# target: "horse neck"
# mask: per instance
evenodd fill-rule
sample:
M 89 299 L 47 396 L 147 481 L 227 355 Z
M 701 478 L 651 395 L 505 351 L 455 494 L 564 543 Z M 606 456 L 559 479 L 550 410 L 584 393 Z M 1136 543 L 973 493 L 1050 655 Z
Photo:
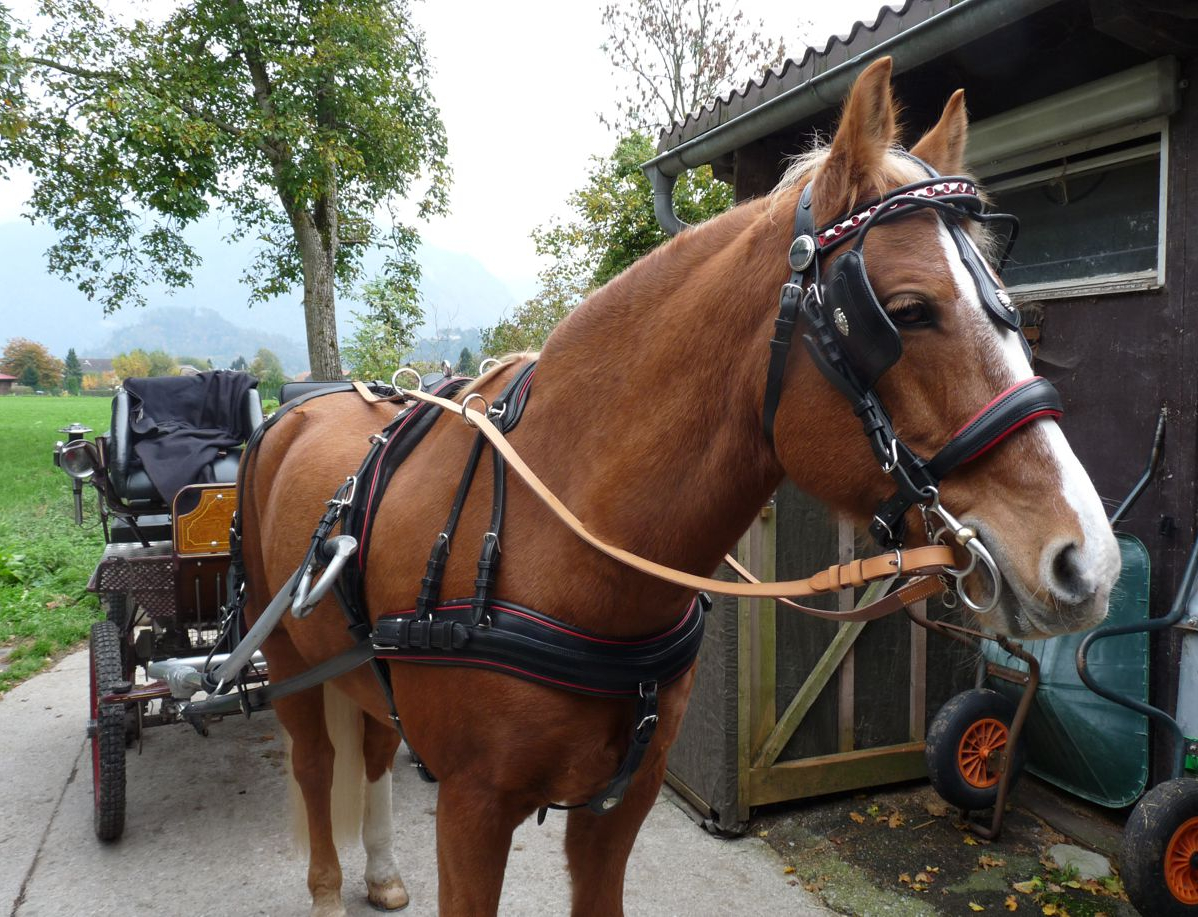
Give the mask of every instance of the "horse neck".
M 788 274 L 789 216 L 773 219 L 764 200 L 743 206 L 682 236 L 641 261 L 590 298 L 562 323 L 543 349 L 533 397 L 546 421 L 543 447 L 554 450 L 553 485 L 576 513 L 603 538 L 662 563 L 707 574 L 733 545 L 782 478 L 782 471 L 762 432 L 761 411 L 770 336 L 779 287 Z

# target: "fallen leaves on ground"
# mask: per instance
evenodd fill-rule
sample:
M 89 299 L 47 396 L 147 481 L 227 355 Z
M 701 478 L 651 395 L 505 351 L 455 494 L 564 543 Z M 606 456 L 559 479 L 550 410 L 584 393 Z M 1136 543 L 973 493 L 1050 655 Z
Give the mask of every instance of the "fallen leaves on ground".
M 1006 861 L 1000 858 L 992 856 L 988 854 L 983 854 L 978 857 L 978 865 L 981 869 L 986 870 L 993 868 L 1002 867 L 1006 865 Z
M 1013 883 L 1012 887 L 1016 891 L 1028 895 L 1032 895 L 1036 894 L 1044 889 L 1044 883 L 1038 877 L 1034 877 L 1023 882 Z
M 795 867 L 789 865 L 783 868 L 783 873 L 789 875 L 795 873 Z
M 985 910 L 984 906 L 972 901 L 967 904 L 971 911 L 978 912 Z
M 1018 901 L 1014 895 L 1008 895 L 1004 902 L 1005 908 L 1009 911 L 1016 911 L 1018 908 Z
M 858 824 L 862 824 L 866 821 L 865 816 L 855 811 L 849 811 L 849 818 L 854 822 Z
M 925 802 L 925 809 L 929 815 L 936 817 L 944 817 L 950 812 L 951 808 L 949 804 L 939 799 L 932 799 Z
M 965 835 L 963 839 L 963 843 L 968 846 L 979 846 L 979 841 L 970 835 Z

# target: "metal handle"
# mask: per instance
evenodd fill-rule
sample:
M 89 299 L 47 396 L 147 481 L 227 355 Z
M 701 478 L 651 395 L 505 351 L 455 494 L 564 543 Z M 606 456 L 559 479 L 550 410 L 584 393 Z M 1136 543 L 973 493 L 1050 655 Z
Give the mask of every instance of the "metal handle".
M 325 596 L 339 577 L 349 559 L 357 550 L 357 540 L 351 536 L 339 535 L 327 540 L 322 548 L 326 554 L 331 551 L 332 555 L 324 571 L 313 586 L 312 581 L 316 568 L 316 561 L 311 562 L 301 576 L 291 607 L 291 614 L 298 619 L 306 617 Z

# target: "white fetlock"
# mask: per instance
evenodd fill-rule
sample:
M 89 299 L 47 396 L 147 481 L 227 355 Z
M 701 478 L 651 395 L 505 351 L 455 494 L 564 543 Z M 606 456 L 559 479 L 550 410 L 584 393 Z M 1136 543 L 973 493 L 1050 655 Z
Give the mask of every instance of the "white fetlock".
M 400 910 L 408 905 L 410 899 L 403 882 L 398 878 L 380 882 L 367 882 L 368 894 L 368 902 L 377 909 L 388 911 Z
M 333 898 L 326 898 L 320 901 L 314 900 L 311 909 L 311 917 L 347 917 L 347 913 L 341 901 L 340 894 Z

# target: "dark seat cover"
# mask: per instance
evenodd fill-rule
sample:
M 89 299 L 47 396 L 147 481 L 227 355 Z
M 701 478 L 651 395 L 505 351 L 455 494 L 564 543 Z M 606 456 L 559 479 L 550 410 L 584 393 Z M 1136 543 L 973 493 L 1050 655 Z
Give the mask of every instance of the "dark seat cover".
M 119 492 L 132 506 L 170 505 L 180 488 L 193 483 L 230 483 L 236 480 L 239 453 L 236 447 L 243 443 L 262 418 L 256 378 L 246 373 L 217 371 L 188 376 L 127 379 L 113 404 L 111 477 Z

